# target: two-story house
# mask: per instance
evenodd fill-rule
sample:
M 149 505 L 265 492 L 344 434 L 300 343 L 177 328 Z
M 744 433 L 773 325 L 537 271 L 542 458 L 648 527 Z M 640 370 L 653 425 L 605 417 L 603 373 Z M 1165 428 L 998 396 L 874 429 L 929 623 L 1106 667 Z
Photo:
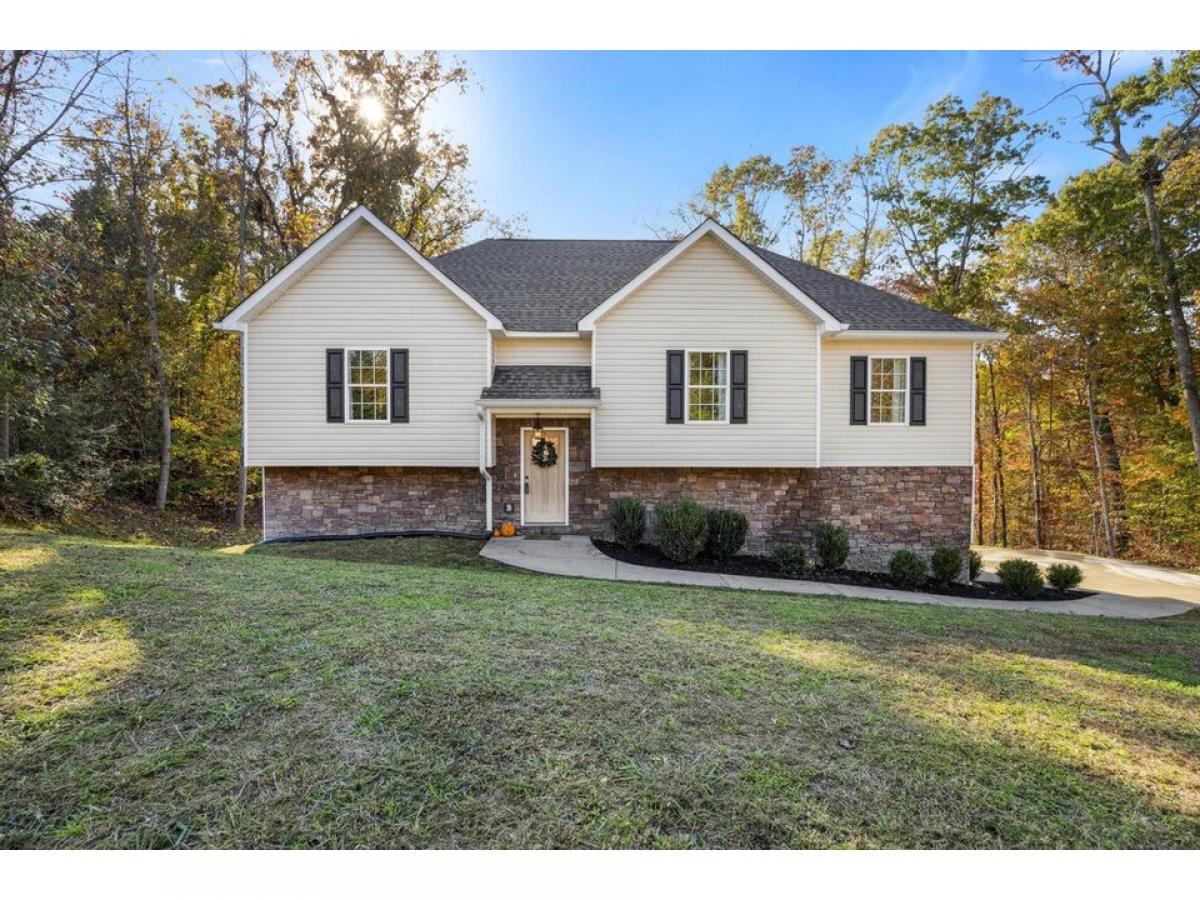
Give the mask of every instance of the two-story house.
M 808 537 L 820 522 L 841 522 L 851 533 L 855 565 L 878 566 L 898 547 L 968 546 L 971 517 L 975 358 L 978 347 L 1003 335 L 743 242 L 711 219 L 680 240 L 483 240 L 429 261 L 363 207 L 345 217 L 219 323 L 243 335 L 246 463 L 264 470 L 264 538 L 428 531 L 482 534 L 506 518 L 524 527 L 603 535 L 613 498 L 636 495 L 650 506 L 684 496 L 747 513 L 752 550 Z

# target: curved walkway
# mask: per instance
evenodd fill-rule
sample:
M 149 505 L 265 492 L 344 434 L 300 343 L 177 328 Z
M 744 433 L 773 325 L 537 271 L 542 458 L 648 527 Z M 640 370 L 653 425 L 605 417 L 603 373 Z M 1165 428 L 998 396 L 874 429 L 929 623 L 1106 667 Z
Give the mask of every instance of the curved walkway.
M 1134 619 L 1146 619 L 1180 614 L 1200 606 L 1200 596 L 1191 601 L 1162 596 L 1137 596 L 1104 592 L 1084 599 L 1052 602 L 1025 602 L 944 596 L 898 590 L 840 585 L 820 582 L 695 572 L 634 565 L 615 560 L 596 549 L 589 538 L 581 536 L 563 536 L 558 539 L 529 539 L 522 537 L 490 539 L 480 552 L 484 557 L 510 566 L 548 574 L 610 580 L 769 591 L 805 595 L 831 595 L 956 607 L 1092 615 Z

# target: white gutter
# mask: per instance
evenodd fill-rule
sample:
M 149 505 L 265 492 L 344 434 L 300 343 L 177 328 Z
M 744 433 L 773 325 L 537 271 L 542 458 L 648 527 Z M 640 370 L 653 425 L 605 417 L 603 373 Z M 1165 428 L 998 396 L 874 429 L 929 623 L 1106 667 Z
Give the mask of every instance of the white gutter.
M 829 340 L 894 340 L 917 341 L 923 340 L 942 341 L 968 341 L 985 343 L 1002 342 L 1008 338 L 1008 332 L 990 331 L 938 331 L 862 330 L 850 329 L 829 334 Z
M 568 409 L 590 409 L 599 407 L 602 402 L 598 399 L 543 399 L 529 398 L 523 399 L 501 398 L 485 398 L 476 401 L 476 409 L 483 409 L 493 408 L 498 409 L 512 408 L 549 409 L 559 410 Z
M 487 469 L 487 453 L 489 440 L 490 412 L 481 408 L 477 413 L 480 420 L 480 447 L 479 470 L 485 482 L 485 520 L 486 532 L 490 535 L 493 529 L 493 479 Z

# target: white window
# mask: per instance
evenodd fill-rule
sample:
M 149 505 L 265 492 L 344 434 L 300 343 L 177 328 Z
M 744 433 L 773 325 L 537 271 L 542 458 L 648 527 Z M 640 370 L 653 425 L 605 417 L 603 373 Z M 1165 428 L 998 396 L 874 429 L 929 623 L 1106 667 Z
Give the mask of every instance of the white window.
M 366 422 L 387 422 L 389 413 L 388 404 L 389 375 L 387 350 L 347 350 L 347 378 L 349 421 Z
M 904 357 L 871 357 L 870 361 L 869 402 L 869 424 L 902 425 L 906 423 L 908 385 L 908 359 Z
M 728 422 L 729 372 L 729 351 L 688 351 L 686 370 L 686 421 L 690 423 L 713 423 L 722 424 Z

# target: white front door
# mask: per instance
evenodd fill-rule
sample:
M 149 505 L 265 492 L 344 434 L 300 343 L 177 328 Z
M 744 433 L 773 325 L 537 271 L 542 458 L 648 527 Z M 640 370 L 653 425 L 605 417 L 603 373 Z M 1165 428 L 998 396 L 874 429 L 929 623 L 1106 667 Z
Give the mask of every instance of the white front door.
M 532 460 L 536 441 L 534 428 L 523 428 L 521 444 L 522 500 L 522 524 L 567 525 L 567 477 L 569 468 L 568 461 L 568 430 L 564 428 L 542 428 L 542 437 L 557 451 L 557 458 L 552 466 L 540 466 Z

